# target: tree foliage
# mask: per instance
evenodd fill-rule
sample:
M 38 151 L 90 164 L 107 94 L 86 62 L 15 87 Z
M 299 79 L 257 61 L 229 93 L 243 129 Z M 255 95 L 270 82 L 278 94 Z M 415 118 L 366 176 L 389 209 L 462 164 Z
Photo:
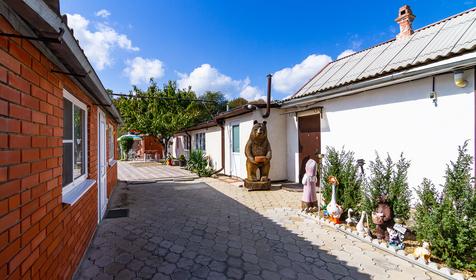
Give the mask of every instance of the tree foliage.
M 392 209 L 394 216 L 400 218 L 405 219 L 409 218 L 410 211 L 411 192 L 407 180 L 407 173 L 411 163 L 403 157 L 402 153 L 398 162 L 394 163 L 389 154 L 386 159 L 383 161 L 377 152 L 375 160 L 370 162 L 369 169 L 370 173 L 370 177 L 365 187 L 364 210 L 370 213 L 376 209 L 378 204 L 379 198 L 383 195 L 387 195 L 388 201 Z
M 247 104 L 249 103 L 249 101 L 241 97 L 238 97 L 228 102 L 228 105 L 229 109 L 233 109 Z
M 151 79 L 148 88 L 144 90 L 134 87 L 129 96 L 114 99 L 114 103 L 120 112 L 124 122 L 123 128 L 128 131 L 139 131 L 142 133 L 157 136 L 161 141 L 167 154 L 167 144 L 170 138 L 178 131 L 194 124 L 200 120 L 201 110 L 201 105 L 197 100 L 195 93 L 191 89 L 185 90 L 181 90 L 177 88 L 176 82 L 170 81 L 162 88 L 158 87 L 155 81 Z
M 323 195 L 326 202 L 330 202 L 332 193 L 331 185 L 327 181 L 328 176 L 335 176 L 339 182 L 339 185 L 336 189 L 336 198 L 338 203 L 345 209 L 353 208 L 354 210 L 359 209 L 362 196 L 362 191 L 361 189 L 362 181 L 358 171 L 358 167 L 355 162 L 354 157 L 354 153 L 343 149 L 341 151 L 337 151 L 334 147 L 326 147 L 326 155 L 323 167 L 323 174 L 322 178 L 324 187 L 323 191 Z
M 456 162 L 452 162 L 447 166 L 445 174 L 445 180 L 442 193 L 438 194 L 435 187 L 429 180 L 425 179 L 417 190 L 419 201 L 416 208 L 416 223 L 417 239 L 428 241 L 432 244 L 432 254 L 444 260 L 447 264 L 456 268 L 464 268 L 476 271 L 476 193 L 471 181 L 471 167 L 474 159 L 467 152 L 467 141 L 463 145 L 458 148 L 458 157 Z

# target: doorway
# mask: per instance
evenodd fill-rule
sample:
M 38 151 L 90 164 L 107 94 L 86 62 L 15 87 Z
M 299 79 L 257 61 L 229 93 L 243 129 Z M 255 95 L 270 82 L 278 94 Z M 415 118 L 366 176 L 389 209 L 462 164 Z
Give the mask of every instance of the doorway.
M 320 120 L 321 122 L 320 114 L 315 114 L 298 118 L 299 157 L 299 183 L 300 183 L 305 172 L 305 165 L 309 159 L 313 159 L 318 162 L 318 156 L 321 152 Z
M 239 124 L 232 124 L 230 127 L 230 137 L 231 141 L 230 154 L 231 163 L 230 161 L 230 175 L 232 176 L 241 177 L 241 172 L 240 168 L 241 162 L 241 155 L 240 150 L 241 152 L 240 141 L 240 128 Z
M 105 114 L 99 110 L 98 115 L 98 170 L 98 223 L 102 220 L 105 214 L 107 207 L 107 170 L 106 147 L 106 127 L 107 129 Z

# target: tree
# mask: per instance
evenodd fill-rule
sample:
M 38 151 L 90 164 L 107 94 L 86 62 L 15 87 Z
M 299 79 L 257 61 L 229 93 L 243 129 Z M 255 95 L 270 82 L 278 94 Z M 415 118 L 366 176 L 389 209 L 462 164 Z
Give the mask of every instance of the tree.
M 233 109 L 247 104 L 249 103 L 248 100 L 245 99 L 241 97 L 238 97 L 228 102 L 228 105 L 229 109 Z
M 428 241 L 432 244 L 432 254 L 446 262 L 447 264 L 456 268 L 464 268 L 476 271 L 476 210 L 474 206 L 476 202 L 476 192 L 471 181 L 471 168 L 473 161 L 472 156 L 467 153 L 467 141 L 463 146 L 458 147 L 458 157 L 456 161 L 449 164 L 446 169 L 445 180 L 442 193 L 439 195 L 434 186 L 429 180 L 425 179 L 417 191 L 419 199 L 416 209 L 415 222 L 416 220 L 417 239 Z
M 353 208 L 353 210 L 357 210 L 360 206 L 362 195 L 361 184 L 362 186 L 362 181 L 358 173 L 358 167 L 354 160 L 354 153 L 343 149 L 341 151 L 337 151 L 334 147 L 326 147 L 326 157 L 324 163 L 322 180 L 325 187 L 323 190 L 323 195 L 326 202 L 330 202 L 332 193 L 331 185 L 327 181 L 328 176 L 335 176 L 339 182 L 339 185 L 336 189 L 336 198 L 338 202 L 345 209 Z
M 379 199 L 383 195 L 387 195 L 387 200 L 392 210 L 395 217 L 404 219 L 408 219 L 409 215 L 411 196 L 411 192 L 408 185 L 407 178 L 407 173 L 411 163 L 403 157 L 401 153 L 399 161 L 395 164 L 389 154 L 383 162 L 377 152 L 375 161 L 370 162 L 369 171 L 370 169 L 370 178 L 366 186 L 365 191 L 364 210 L 370 213 L 376 209 Z
M 187 90 L 179 90 L 175 81 L 169 81 L 161 90 L 157 85 L 155 81 L 151 78 L 148 88 L 144 91 L 136 87 L 134 87 L 129 96 L 117 98 L 113 101 L 120 112 L 124 122 L 124 128 L 128 130 L 136 130 L 143 133 L 159 137 L 164 148 L 166 156 L 168 152 L 168 143 L 173 134 L 183 129 L 196 123 L 200 115 L 200 105 L 197 101 L 196 95 L 190 88 Z
M 205 121 L 210 120 L 215 116 L 221 112 L 226 111 L 227 100 L 223 93 L 219 91 L 214 92 L 212 91 L 206 91 L 203 95 L 199 96 L 200 102 L 201 113 L 198 119 L 201 122 Z

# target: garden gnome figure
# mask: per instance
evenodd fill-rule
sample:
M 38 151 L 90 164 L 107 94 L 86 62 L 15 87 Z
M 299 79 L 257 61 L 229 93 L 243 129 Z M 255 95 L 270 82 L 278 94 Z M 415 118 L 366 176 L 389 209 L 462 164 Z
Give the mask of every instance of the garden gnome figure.
M 302 211 L 310 212 L 313 208 L 317 207 L 316 185 L 317 181 L 317 163 L 313 159 L 309 159 L 306 164 L 305 169 L 305 173 L 302 179 L 303 190 L 302 203 Z

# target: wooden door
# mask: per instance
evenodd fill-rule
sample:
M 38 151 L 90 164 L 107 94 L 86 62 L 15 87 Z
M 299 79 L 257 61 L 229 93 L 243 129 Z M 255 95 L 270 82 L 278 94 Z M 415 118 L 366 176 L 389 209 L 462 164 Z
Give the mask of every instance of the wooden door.
M 318 159 L 317 155 L 321 153 L 320 123 L 320 114 L 301 117 L 298 118 L 299 147 L 299 183 L 300 183 L 305 172 L 305 166 L 307 161 L 312 158 L 318 163 Z

